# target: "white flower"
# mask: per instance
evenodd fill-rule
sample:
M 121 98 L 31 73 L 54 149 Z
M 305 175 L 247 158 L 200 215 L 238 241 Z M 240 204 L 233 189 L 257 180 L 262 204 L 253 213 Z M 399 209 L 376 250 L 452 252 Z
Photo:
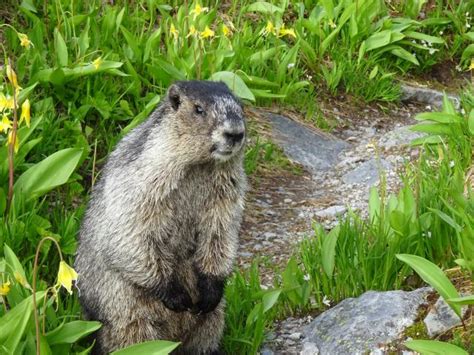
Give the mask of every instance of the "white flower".
M 433 48 L 429 48 L 429 53 L 430 55 L 434 54 L 437 50 Z
M 303 277 L 303 278 L 305 281 L 309 281 L 310 279 L 310 275 L 309 274 L 305 274 Z
M 323 298 L 323 299 L 322 303 L 328 307 L 332 306 L 331 305 L 331 301 L 327 298 L 326 294 Z
M 295 63 L 289 63 L 287 66 L 288 69 L 290 69 L 295 67 Z
M 462 68 L 459 64 L 457 65 L 456 65 L 455 69 L 459 72 L 463 71 L 462 70 Z
M 455 163 L 452 159 L 449 164 L 449 167 L 452 168 L 455 166 Z
M 443 31 L 439 31 L 439 34 L 442 35 L 443 35 L 444 32 Z

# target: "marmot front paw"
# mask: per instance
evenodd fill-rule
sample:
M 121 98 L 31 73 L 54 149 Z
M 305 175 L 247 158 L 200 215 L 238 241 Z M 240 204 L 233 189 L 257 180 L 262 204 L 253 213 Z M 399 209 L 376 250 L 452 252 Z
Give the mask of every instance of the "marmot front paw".
M 198 279 L 199 300 L 193 308 L 193 313 L 208 313 L 212 311 L 217 307 L 221 300 L 223 296 L 225 283 L 225 279 L 211 275 L 208 275 L 200 273 Z
M 187 291 L 182 284 L 180 284 L 177 280 L 173 280 L 173 281 L 169 283 L 163 292 L 159 292 L 159 296 L 165 307 L 175 312 L 182 312 L 190 310 L 193 308 L 193 302 L 191 297 Z

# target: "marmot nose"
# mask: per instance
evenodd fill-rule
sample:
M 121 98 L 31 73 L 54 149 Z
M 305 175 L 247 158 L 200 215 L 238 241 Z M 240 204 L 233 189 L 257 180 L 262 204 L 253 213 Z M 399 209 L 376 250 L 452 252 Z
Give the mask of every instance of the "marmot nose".
M 244 132 L 238 131 L 240 132 L 230 131 L 225 131 L 224 134 L 224 136 L 228 142 L 234 145 L 241 142 L 243 140 L 244 136 Z

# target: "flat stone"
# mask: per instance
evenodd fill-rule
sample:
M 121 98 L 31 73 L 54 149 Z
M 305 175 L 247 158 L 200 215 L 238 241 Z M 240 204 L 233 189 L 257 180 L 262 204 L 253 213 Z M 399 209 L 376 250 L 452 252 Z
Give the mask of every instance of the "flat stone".
M 440 109 L 442 105 L 444 93 L 433 89 L 426 88 L 414 86 L 404 84 L 401 86 L 402 96 L 402 101 L 413 101 L 434 106 L 435 108 Z M 454 105 L 457 110 L 460 106 L 460 100 L 458 96 L 454 95 L 448 94 L 448 97 Z
M 304 342 L 303 345 L 300 355 L 315 355 L 319 354 L 319 350 L 316 344 L 311 342 Z
M 360 164 L 354 169 L 343 175 L 342 180 L 347 184 L 363 184 L 369 186 L 375 185 L 379 181 L 380 175 L 380 170 L 386 170 L 390 169 L 391 165 L 389 162 L 384 159 L 377 160 L 374 158 Z
M 339 152 L 340 153 L 351 145 L 329 134 L 321 132 L 315 129 L 311 129 L 288 118 L 283 116 L 273 114 L 269 114 L 270 121 L 272 125 L 272 130 L 276 143 L 281 146 L 287 156 L 292 160 L 304 166 L 314 173 L 331 170 L 337 164 Z
M 343 214 L 347 211 L 347 207 L 339 205 L 335 205 L 315 213 L 316 216 L 322 218 L 334 218 Z
M 415 139 L 423 137 L 424 133 L 412 131 L 410 128 L 413 126 L 404 126 L 395 129 L 385 134 L 380 138 L 379 143 L 380 146 L 386 149 L 390 149 L 396 147 L 405 146 L 409 144 Z
M 424 320 L 428 335 L 431 337 L 434 337 L 443 333 L 453 328 L 462 324 L 461 320 L 451 308 L 445 301 L 442 297 L 439 297 L 433 308 L 428 313 Z M 467 310 L 467 307 L 462 307 L 462 315 L 464 316 Z
M 321 314 L 306 327 L 305 332 L 306 340 L 315 344 L 321 354 L 364 354 L 368 352 L 375 351 L 385 344 L 389 343 L 399 338 L 407 327 L 412 325 L 418 316 L 418 309 L 425 301 L 426 295 L 430 292 L 431 288 L 424 288 L 409 292 L 399 290 L 395 291 L 381 292 L 369 291 L 357 298 L 347 298 L 334 307 Z
M 267 348 L 264 348 L 260 350 L 260 355 L 274 355 L 274 353 L 271 349 Z

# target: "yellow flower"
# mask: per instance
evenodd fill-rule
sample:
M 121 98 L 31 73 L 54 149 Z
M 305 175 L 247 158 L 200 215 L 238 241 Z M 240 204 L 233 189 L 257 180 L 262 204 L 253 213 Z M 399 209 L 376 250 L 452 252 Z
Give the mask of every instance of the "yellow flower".
M 10 282 L 8 281 L 5 283 L 0 284 L 0 296 L 4 296 L 8 295 L 8 294 L 10 290 Z
M 18 36 L 20 40 L 20 45 L 28 49 L 32 44 L 27 35 L 22 33 L 18 33 Z
M 99 57 L 92 62 L 92 63 L 97 71 L 98 68 L 99 70 L 99 68 L 102 63 L 103 62 L 101 57 Z
M 27 126 L 30 127 L 30 103 L 28 99 L 26 99 L 22 105 L 21 110 L 20 123 L 20 125 L 22 121 L 25 120 Z
M 12 96 L 8 95 L 5 98 L 4 104 L 5 104 L 4 108 L 9 109 L 13 109 L 15 104 L 14 98 Z
M 15 273 L 15 277 L 19 283 L 26 287 L 27 283 L 25 279 L 18 273 Z M 19 149 L 19 138 L 16 134 L 15 138 L 14 151 L 16 153 L 17 153 Z M 13 133 L 11 130 L 8 134 L 7 145 L 11 145 L 13 142 Z
M 271 21 L 267 21 L 267 23 L 265 27 L 264 33 L 266 34 L 273 33 L 271 34 L 276 34 L 276 31 L 274 26 L 272 22 Z
M 0 122 L 0 131 L 4 132 L 5 134 L 8 130 L 8 129 L 12 128 L 12 124 L 8 117 L 4 114 L 1 121 Z
M 294 29 L 286 28 L 285 29 L 285 25 L 283 24 L 279 31 L 279 36 L 282 37 L 286 35 L 291 36 L 295 38 L 296 38 L 296 35 Z
M 15 89 L 20 88 L 18 85 L 17 76 L 16 74 L 10 65 L 7 65 L 6 69 L 6 73 L 9 80 L 13 85 Z
M 195 20 L 200 14 L 204 12 L 208 12 L 209 10 L 209 8 L 207 7 L 200 7 L 202 6 L 198 3 L 197 2 L 193 10 L 191 10 L 190 14 L 193 14 L 193 20 Z
M 334 29 L 334 28 L 338 27 L 337 26 L 332 19 L 329 19 L 328 23 L 330 27 Z
M 2 111 L 7 108 L 7 100 L 4 94 L 0 92 L 0 112 L 4 112 Z
M 191 36 L 195 36 L 197 33 L 197 31 L 194 25 L 191 25 L 189 29 L 189 31 L 187 37 L 187 38 Z
M 224 23 L 222 26 L 222 32 L 225 37 L 229 37 L 227 36 L 231 35 L 231 31 Z
M 58 285 L 60 285 L 64 287 L 69 293 L 70 294 L 72 294 L 72 281 L 76 281 L 78 276 L 75 270 L 71 267 L 65 262 L 61 260 L 58 273 Z
M 474 70 L 474 58 L 472 58 L 471 61 L 470 65 L 468 69 L 469 70 Z
M 171 24 L 170 29 L 170 34 L 176 38 L 174 39 L 177 39 L 179 34 L 179 31 L 175 28 L 174 24 Z
M 211 38 L 214 37 L 215 33 L 213 30 L 211 30 L 207 25 L 204 30 L 205 31 L 202 31 L 200 35 L 203 39 L 207 38 Z

